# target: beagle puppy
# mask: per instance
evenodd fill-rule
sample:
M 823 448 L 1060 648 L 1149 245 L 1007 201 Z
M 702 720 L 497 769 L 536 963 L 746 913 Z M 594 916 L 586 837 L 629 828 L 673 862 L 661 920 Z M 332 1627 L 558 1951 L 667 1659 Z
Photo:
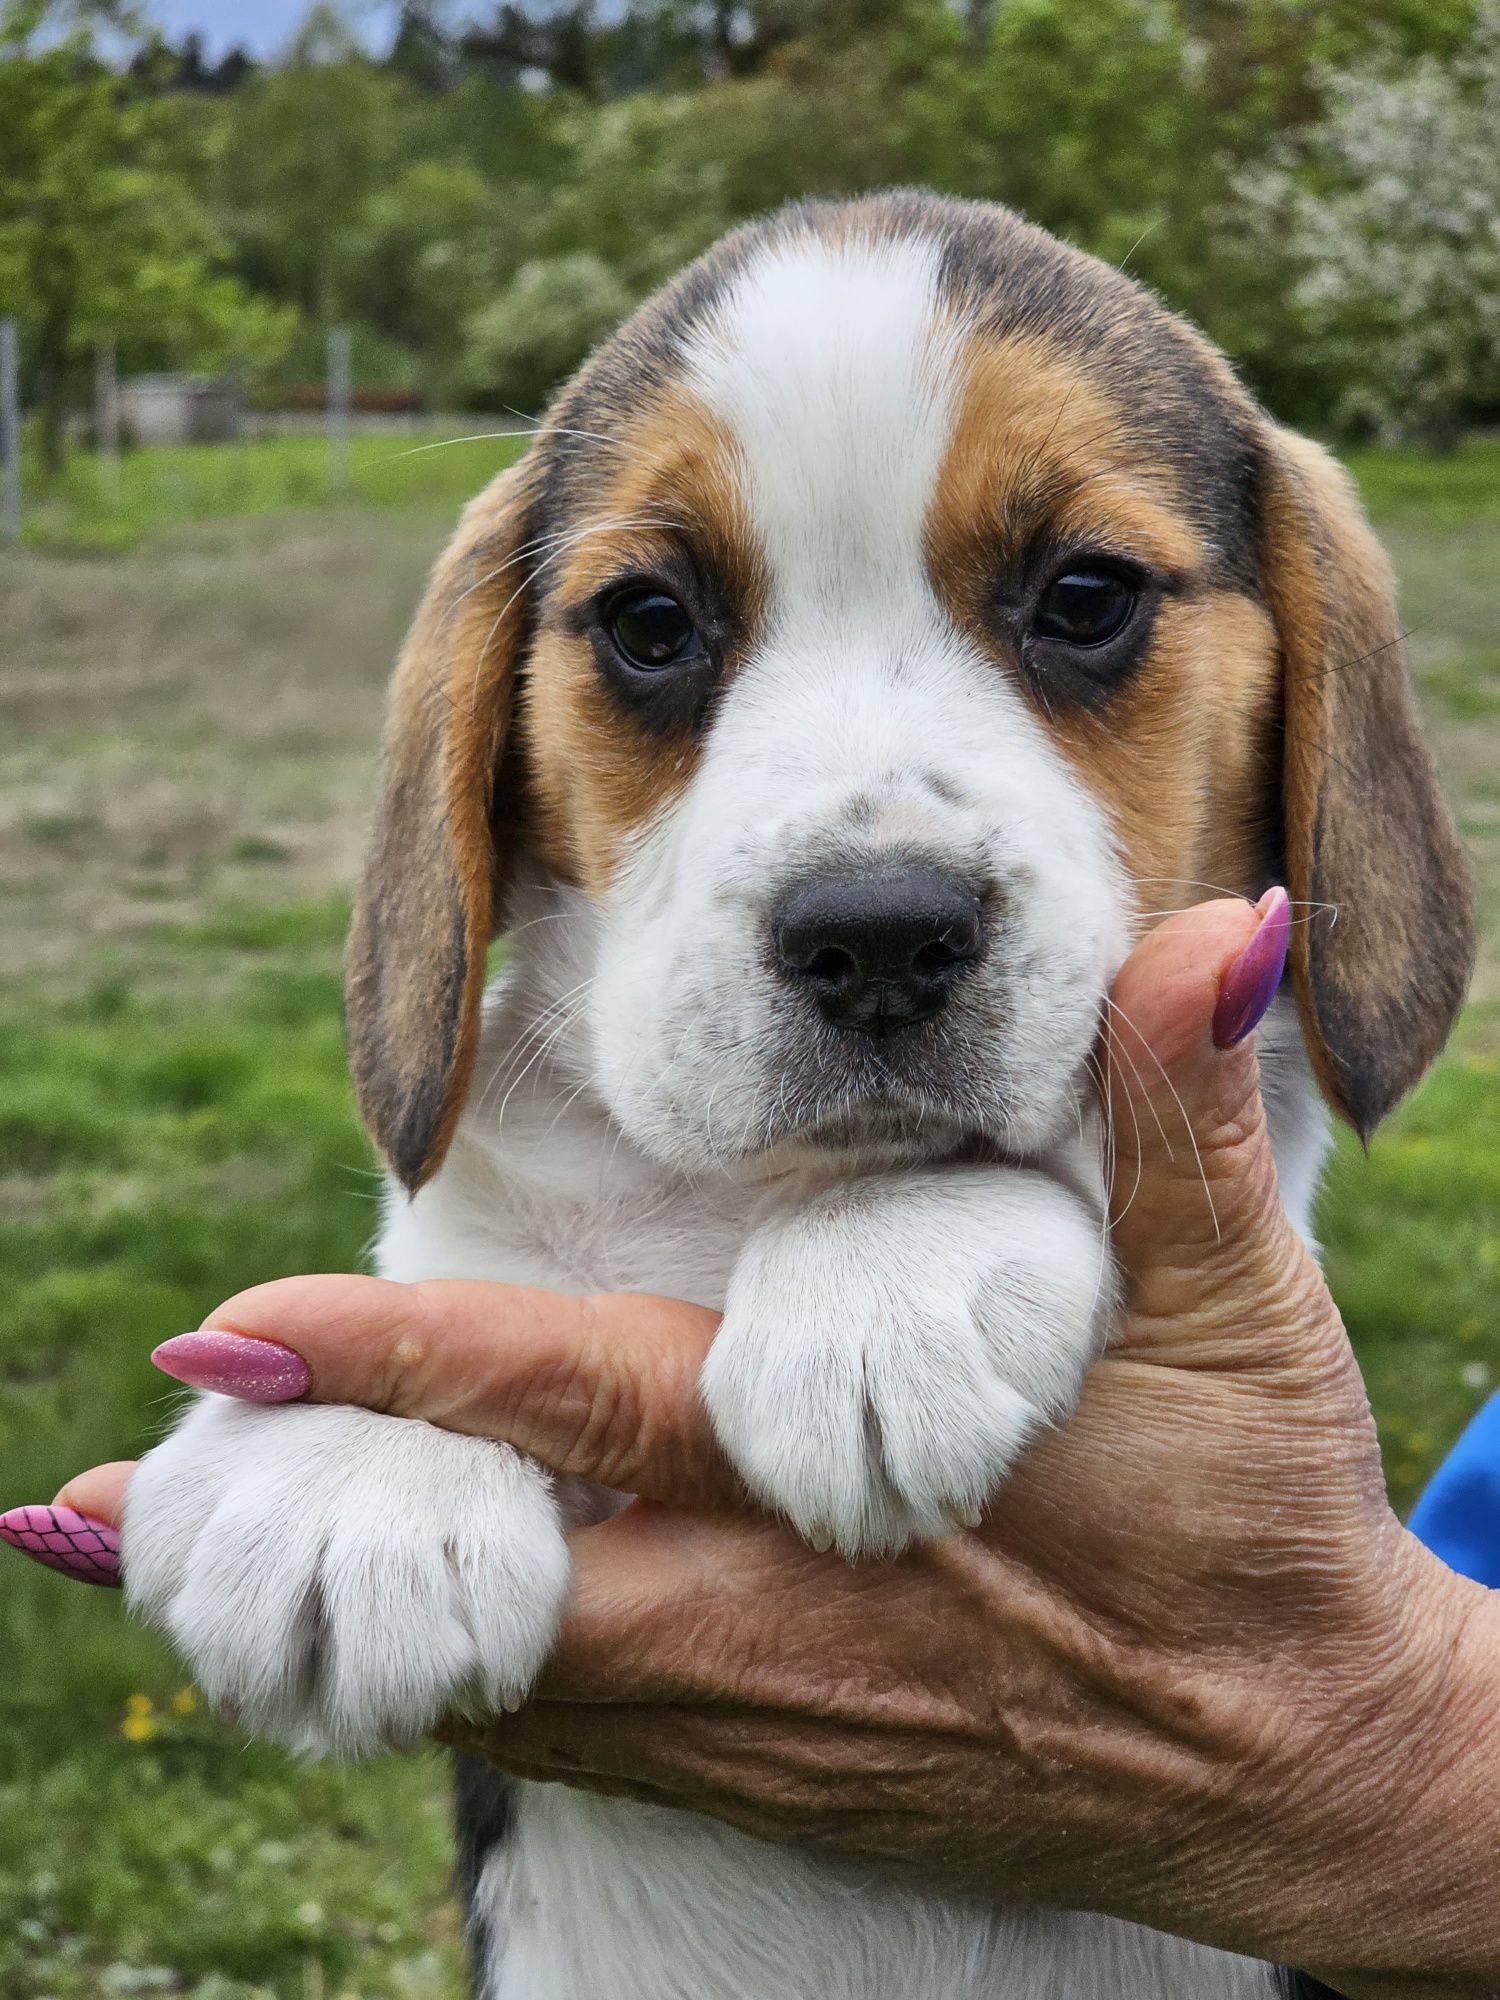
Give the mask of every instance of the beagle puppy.
M 1463 996 L 1473 939 L 1468 876 L 1413 715 L 1388 568 L 1336 463 L 1265 416 L 1212 345 L 1130 280 L 998 208 L 906 192 L 790 208 L 735 232 L 639 309 L 563 389 L 524 457 L 470 504 L 432 579 L 394 678 L 378 805 L 348 951 L 347 1030 L 361 1108 L 392 1175 L 377 1260 L 384 1275 L 671 1293 L 724 1311 L 701 1386 L 716 1431 L 752 1493 L 815 1545 L 870 1560 L 975 1519 L 1037 1428 L 1066 1417 L 1115 1310 L 1092 1055 L 1112 974 L 1162 908 L 1284 881 L 1311 920 L 1295 927 L 1289 984 L 1259 1033 L 1283 1194 L 1305 1229 L 1332 1110 L 1367 1135 L 1439 1051 Z M 564 1527 L 591 1505 L 509 1447 L 355 1409 L 252 1406 L 205 1396 L 145 1463 L 131 1491 L 125 1547 L 131 1601 L 178 1644 L 207 1694 L 270 1739 L 350 1755 L 419 1736 L 456 1704 L 519 1704 L 547 1654 L 569 1579 Z M 469 1770 L 461 1782 L 461 1840 L 478 1990 L 485 2000 L 1247 1999 L 1284 1990 L 1277 1970 L 1101 1917 L 958 1906 L 770 1847 L 695 1817 Z M 486 947 L 505 932 L 504 971 L 490 980 Z

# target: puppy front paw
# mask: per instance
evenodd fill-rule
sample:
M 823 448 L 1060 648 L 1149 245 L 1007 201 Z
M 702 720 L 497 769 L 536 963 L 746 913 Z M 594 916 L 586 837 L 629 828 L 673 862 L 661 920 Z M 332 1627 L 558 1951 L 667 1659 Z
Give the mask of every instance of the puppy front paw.
M 121 1558 L 128 1606 L 174 1641 L 207 1698 L 257 1734 L 300 1750 L 355 1755 L 419 1737 L 450 1708 L 515 1706 L 526 1695 L 554 1637 L 568 1580 L 568 1553 L 548 1475 L 507 1446 L 445 1432 L 424 1423 L 340 1407 L 258 1407 L 209 1396 L 140 1464 L 129 1490 Z
M 754 1495 L 783 1515 L 808 1542 L 853 1557 L 894 1553 L 909 1542 L 972 1525 L 1033 1434 L 1076 1399 L 1110 1290 L 1098 1230 L 1075 1208 L 1059 1230 L 1056 1198 L 1025 1187 L 978 1229 L 963 1212 L 945 1219 L 929 1200 L 885 1197 L 864 1205 L 841 1192 L 774 1219 L 754 1232 L 731 1277 L 724 1319 L 704 1367 L 702 1389 L 715 1432 Z M 1030 1231 L 1011 1235 L 1005 1215 Z

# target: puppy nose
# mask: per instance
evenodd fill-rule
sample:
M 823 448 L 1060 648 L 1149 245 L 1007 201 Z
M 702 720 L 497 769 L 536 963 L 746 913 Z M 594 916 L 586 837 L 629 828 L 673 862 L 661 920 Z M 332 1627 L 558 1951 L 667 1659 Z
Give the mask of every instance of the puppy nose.
M 939 869 L 912 868 L 886 872 L 826 875 L 804 883 L 785 897 L 773 916 L 772 937 L 781 968 L 815 999 L 826 1020 L 837 1026 L 877 1038 L 929 1018 L 943 1008 L 957 979 L 980 958 L 984 941 L 980 899 L 962 879 Z

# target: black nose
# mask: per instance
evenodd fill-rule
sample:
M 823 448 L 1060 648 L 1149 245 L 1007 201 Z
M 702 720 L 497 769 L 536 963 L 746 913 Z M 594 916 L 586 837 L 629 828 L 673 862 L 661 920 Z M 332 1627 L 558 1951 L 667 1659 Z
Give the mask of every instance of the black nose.
M 932 1016 L 942 1008 L 959 976 L 976 962 L 983 949 L 983 923 L 978 897 L 963 880 L 940 870 L 915 868 L 876 873 L 849 873 L 815 878 L 789 893 L 773 917 L 773 939 L 781 968 L 815 998 L 826 1020 L 837 1026 L 872 1036 L 886 1035 Z

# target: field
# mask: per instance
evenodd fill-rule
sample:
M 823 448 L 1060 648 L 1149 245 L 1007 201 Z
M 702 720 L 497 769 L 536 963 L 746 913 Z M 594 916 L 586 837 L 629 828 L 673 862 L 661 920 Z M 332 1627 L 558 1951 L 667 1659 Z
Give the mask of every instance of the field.
M 489 442 L 395 461 L 397 447 L 361 448 L 351 505 L 320 509 L 321 447 L 275 445 L 253 464 L 210 453 L 131 463 L 124 517 L 100 513 L 89 489 L 44 495 L 33 549 L 0 559 L 0 913 L 7 969 L 0 985 L 0 1504 L 48 1496 L 71 1469 L 139 1449 L 172 1407 L 145 1353 L 241 1285 L 282 1272 L 355 1265 L 372 1228 L 372 1174 L 343 1081 L 336 982 L 345 888 L 359 841 L 384 672 L 455 505 L 511 447 Z M 441 1763 L 417 1756 L 350 1771 L 301 1766 L 238 1742 L 203 1714 L 164 1651 L 120 1619 L 118 1604 L 5 1558 L 0 1565 L 0 1992 L 17 2000 L 91 2000 L 98 1994 L 188 1993 L 200 2000 L 437 2000 L 458 1993 Z M 1372 1386 L 1393 1493 L 1404 1506 L 1500 1367 L 1500 609 L 1492 583 L 1500 528 L 1500 445 L 1485 440 L 1447 461 L 1368 453 L 1355 466 L 1397 561 L 1433 738 L 1481 877 L 1486 943 L 1473 1003 L 1441 1069 L 1365 1157 L 1342 1149 L 1323 1213 L 1329 1268 Z
M 331 460 L 325 438 L 316 434 L 255 437 L 226 446 L 187 446 L 124 453 L 112 473 L 85 453 L 74 453 L 60 473 L 49 476 L 29 453 L 23 471 L 25 542 L 50 551 L 125 550 L 174 527 L 214 520 L 254 518 L 311 508 L 455 508 L 482 483 L 487 471 L 506 463 L 520 446 L 508 442 L 524 429 L 524 419 L 505 417 L 464 420 L 457 430 L 413 436 L 362 433 L 351 438 L 343 468 Z

